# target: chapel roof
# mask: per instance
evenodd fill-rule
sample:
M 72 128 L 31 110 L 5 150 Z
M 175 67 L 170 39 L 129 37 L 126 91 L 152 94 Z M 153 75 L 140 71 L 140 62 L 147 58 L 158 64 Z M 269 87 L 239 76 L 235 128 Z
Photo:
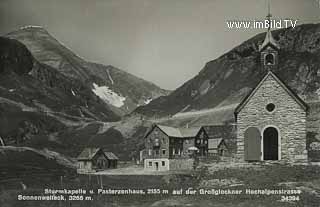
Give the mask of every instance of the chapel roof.
M 306 111 L 308 108 L 308 106 L 295 92 L 288 86 L 274 73 L 270 70 L 257 85 L 240 103 L 236 108 L 234 113 L 237 114 L 241 111 L 251 98 L 261 86 L 264 82 L 269 76 L 273 77 L 278 84 L 295 100 L 302 108 L 302 109 Z

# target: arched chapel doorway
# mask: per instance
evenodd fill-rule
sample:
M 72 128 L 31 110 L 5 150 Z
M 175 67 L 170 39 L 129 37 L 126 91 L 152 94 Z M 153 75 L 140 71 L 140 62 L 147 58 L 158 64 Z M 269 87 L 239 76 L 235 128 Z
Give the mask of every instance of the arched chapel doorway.
M 265 129 L 263 133 L 263 160 L 278 160 L 279 158 L 279 135 L 277 129 L 273 127 L 269 127 Z

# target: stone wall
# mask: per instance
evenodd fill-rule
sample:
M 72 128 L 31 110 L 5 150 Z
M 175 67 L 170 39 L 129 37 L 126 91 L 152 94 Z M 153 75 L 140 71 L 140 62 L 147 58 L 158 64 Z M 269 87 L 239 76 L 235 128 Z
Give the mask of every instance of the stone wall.
M 267 126 L 272 126 L 278 129 L 280 138 L 280 145 L 281 151 L 280 156 L 281 160 L 292 162 L 299 161 L 307 161 L 306 138 L 306 113 L 304 110 L 287 92 L 275 79 L 270 73 L 261 86 L 237 115 L 237 156 L 240 160 L 244 160 L 244 136 L 245 130 L 249 127 L 257 127 L 261 133 L 261 137 L 263 137 L 263 131 Z M 266 109 L 266 105 L 270 103 L 276 104 L 273 112 L 268 112 Z

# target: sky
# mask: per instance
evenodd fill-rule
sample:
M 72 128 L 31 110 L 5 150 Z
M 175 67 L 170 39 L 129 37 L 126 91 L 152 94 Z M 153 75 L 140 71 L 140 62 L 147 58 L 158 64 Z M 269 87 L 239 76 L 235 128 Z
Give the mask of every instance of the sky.
M 51 35 L 70 48 L 77 54 L 87 60 L 107 65 L 112 65 L 144 79 L 152 82 L 165 89 L 175 89 L 199 73 L 206 63 L 217 58 L 257 33 L 264 32 L 266 29 L 228 29 L 226 22 L 230 20 L 263 20 L 267 13 L 267 0 L 261 0 L 117 0 L 0 0 L 0 36 L 27 25 L 34 25 L 43 26 Z M 271 12 L 274 18 L 279 19 L 289 18 L 294 20 L 298 20 L 298 24 L 320 22 L 320 0 L 270 0 Z

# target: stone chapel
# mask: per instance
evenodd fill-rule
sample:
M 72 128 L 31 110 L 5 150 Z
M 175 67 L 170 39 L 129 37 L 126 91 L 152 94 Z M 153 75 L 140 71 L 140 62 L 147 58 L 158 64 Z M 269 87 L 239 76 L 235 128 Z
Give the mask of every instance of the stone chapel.
M 278 65 L 278 53 L 281 47 L 273 37 L 269 27 L 264 41 L 259 48 L 262 66 L 266 74 L 258 84 L 249 94 L 237 107 L 234 112 L 237 125 L 237 156 L 240 161 L 258 161 L 275 160 L 287 162 L 306 162 L 308 158 L 306 146 L 306 120 L 308 107 L 306 103 L 285 84 L 273 71 Z

